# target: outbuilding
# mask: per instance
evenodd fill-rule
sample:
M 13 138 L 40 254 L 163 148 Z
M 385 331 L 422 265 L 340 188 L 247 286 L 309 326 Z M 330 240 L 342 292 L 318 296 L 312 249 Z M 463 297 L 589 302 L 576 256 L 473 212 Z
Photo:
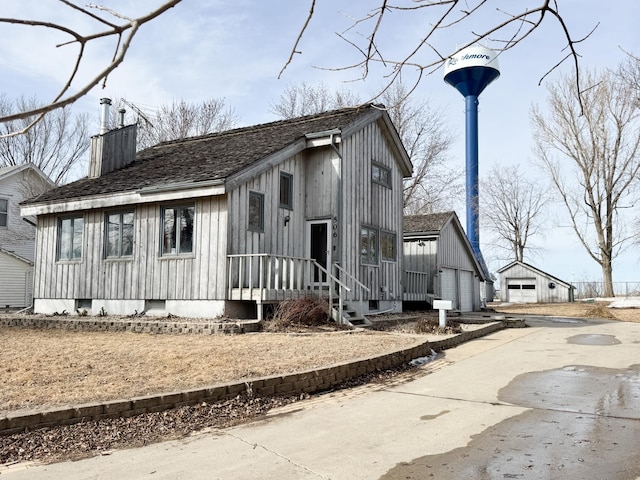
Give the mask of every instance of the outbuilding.
M 478 311 L 485 305 L 487 283 L 490 282 L 475 255 L 455 212 L 454 211 L 422 215 L 404 216 L 403 248 L 405 269 L 404 276 L 404 302 L 423 302 L 432 303 L 433 299 L 450 300 L 454 309 L 463 312 Z
M 529 264 L 519 261 L 515 261 L 498 270 L 500 281 L 500 298 L 501 302 L 520 303 L 558 303 L 574 301 L 574 287 L 570 284 Z

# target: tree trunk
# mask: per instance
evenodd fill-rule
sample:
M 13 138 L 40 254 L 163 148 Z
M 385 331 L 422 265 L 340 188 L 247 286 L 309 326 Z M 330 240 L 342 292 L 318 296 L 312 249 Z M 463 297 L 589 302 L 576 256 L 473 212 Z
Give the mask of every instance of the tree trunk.
M 613 283 L 612 278 L 612 266 L 611 261 L 607 262 L 603 262 L 602 267 L 604 287 L 604 297 L 614 297 Z

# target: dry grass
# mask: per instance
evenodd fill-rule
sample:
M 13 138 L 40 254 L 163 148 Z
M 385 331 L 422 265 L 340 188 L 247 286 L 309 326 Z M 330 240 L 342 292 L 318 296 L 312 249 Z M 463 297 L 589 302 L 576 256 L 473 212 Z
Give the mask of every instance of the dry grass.
M 417 337 L 396 335 L 380 332 L 343 332 L 302 334 L 266 333 L 231 336 L 163 335 L 106 332 L 74 332 L 54 330 L 36 330 L 0 327 L 0 383 L 2 387 L 0 399 L 0 414 L 10 410 L 125 398 L 161 392 L 167 392 L 262 376 L 280 374 L 328 365 L 353 358 L 385 353 L 414 343 Z
M 615 308 L 608 308 L 609 302 L 573 302 L 571 303 L 547 304 L 524 304 L 490 305 L 497 311 L 503 313 L 544 315 L 566 317 L 601 318 L 631 322 L 640 323 L 640 309 L 634 308 L 619 309 Z

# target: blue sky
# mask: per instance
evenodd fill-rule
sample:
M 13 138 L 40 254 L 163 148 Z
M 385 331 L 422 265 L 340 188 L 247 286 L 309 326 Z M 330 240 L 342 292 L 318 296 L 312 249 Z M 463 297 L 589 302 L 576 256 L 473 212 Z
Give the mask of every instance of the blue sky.
M 383 71 L 374 68 L 366 81 L 358 80 L 358 71 L 336 71 L 319 68 L 343 67 L 358 59 L 357 52 L 336 36 L 350 26 L 352 17 L 363 17 L 376 2 L 372 0 L 319 0 L 315 15 L 300 46 L 301 55 L 297 55 L 281 79 L 277 79 L 309 9 L 309 2 L 301 0 L 186 0 L 139 31 L 125 62 L 110 77 L 106 89 L 96 88 L 73 108 L 93 114 L 97 133 L 99 116 L 99 97 L 121 97 L 150 109 L 178 98 L 196 102 L 210 98 L 223 98 L 239 115 L 241 126 L 275 120 L 268 108 L 290 84 L 323 82 L 330 87 L 351 89 L 365 99 L 384 84 Z M 534 167 L 529 112 L 532 102 L 544 106 L 545 86 L 537 86 L 541 77 L 563 57 L 564 42 L 557 23 L 551 19 L 517 47 L 499 56 L 501 75 L 480 97 L 480 179 L 495 165 L 519 165 L 536 178 L 542 174 Z M 76 50 L 72 46 L 54 47 L 63 37 L 53 38 L 37 28 L 5 27 L 0 29 L 3 53 L 0 57 L 1 91 L 13 98 L 23 94 L 45 100 L 55 94 L 65 80 Z M 558 0 L 559 8 L 575 38 L 583 37 L 598 25 L 590 38 L 578 46 L 583 68 L 614 68 L 625 57 L 622 49 L 640 54 L 637 20 L 640 16 L 640 1 L 612 0 L 605 5 L 601 0 Z M 570 229 L 559 205 L 552 229 L 535 243 L 545 251 L 528 261 L 566 281 L 597 280 L 601 277 L 599 266 L 589 258 Z M 464 168 L 464 98 L 443 82 L 441 69 L 424 79 L 414 95 L 447 112 L 447 123 L 458 139 L 450 152 L 452 167 Z M 393 12 L 379 42 L 387 59 L 415 44 L 429 24 L 429 17 Z M 73 22 L 82 29 L 91 28 L 86 19 L 71 15 L 53 0 L 0 0 L 2 16 Z M 495 0 L 476 24 L 461 24 L 438 35 L 434 40 L 436 49 L 446 51 L 470 40 L 473 31 L 504 18 L 494 5 L 511 12 L 514 1 Z M 632 247 L 614 263 L 614 281 L 640 281 L 640 248 Z M 112 53 L 112 44 L 101 42 L 87 52 L 80 79 L 88 78 Z M 161 0 L 104 0 L 101 4 L 131 16 L 149 11 Z M 571 71 L 569 63 L 550 76 L 551 80 Z M 493 271 L 503 265 L 487 259 Z M 464 226 L 464 208 L 457 210 Z M 408 70 L 404 81 L 412 80 Z M 539 1 L 517 2 L 532 5 Z

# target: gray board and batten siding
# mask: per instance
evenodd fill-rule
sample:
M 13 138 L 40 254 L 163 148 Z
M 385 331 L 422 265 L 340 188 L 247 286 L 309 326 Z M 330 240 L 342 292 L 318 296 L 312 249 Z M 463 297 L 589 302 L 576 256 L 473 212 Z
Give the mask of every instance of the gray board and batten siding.
M 47 300 L 47 308 L 60 311 L 90 301 L 95 315 L 100 304 L 110 313 L 132 313 L 147 307 L 147 301 L 162 300 L 168 302 L 191 302 L 186 311 L 195 316 L 213 316 L 227 313 L 230 280 L 228 255 L 268 254 L 299 258 L 308 257 L 309 223 L 325 221 L 330 235 L 328 247 L 331 259 L 370 288 L 368 296 L 357 299 L 363 305 L 373 299 L 401 304 L 402 257 L 399 245 L 402 233 L 402 179 L 411 174 L 411 165 L 387 113 L 370 105 L 359 109 L 348 109 L 164 143 L 138 153 L 134 162 L 109 171 L 92 164 L 91 172 L 100 176 L 82 179 L 46 193 L 23 204 L 23 214 L 38 214 L 37 259 L 35 267 L 35 298 Z M 161 251 L 162 207 L 173 205 L 193 205 L 195 214 L 192 253 L 164 257 Z M 105 219 L 109 213 L 133 211 L 134 246 L 131 256 L 109 259 L 105 254 Z M 361 264 L 360 246 L 362 225 L 396 236 L 395 259 L 379 260 L 376 265 Z M 83 222 L 82 257 L 65 261 L 58 258 L 60 219 L 81 215 Z M 248 204 L 253 193 L 263 199 L 264 221 L 261 228 L 247 228 L 249 217 Z M 282 174 L 291 179 L 291 205 L 280 205 L 279 182 Z M 390 171 L 389 185 L 384 186 L 371 182 L 373 162 Z M 105 145 L 93 149 L 111 159 Z
M 500 300 L 504 302 L 519 303 L 558 303 L 574 301 L 574 287 L 569 283 L 524 262 L 514 261 L 498 270 L 500 277 Z
M 451 300 L 454 309 L 462 311 L 479 310 L 482 302 L 481 293 L 481 283 L 486 280 L 455 212 L 444 212 L 431 214 L 406 216 L 404 220 L 404 267 L 407 272 L 406 276 L 424 274 L 426 291 L 442 299 Z M 420 291 L 405 292 L 405 300 L 424 301 L 429 299 L 424 296 L 425 289 L 421 284 Z M 411 281 L 408 277 L 405 284 L 410 285 Z

